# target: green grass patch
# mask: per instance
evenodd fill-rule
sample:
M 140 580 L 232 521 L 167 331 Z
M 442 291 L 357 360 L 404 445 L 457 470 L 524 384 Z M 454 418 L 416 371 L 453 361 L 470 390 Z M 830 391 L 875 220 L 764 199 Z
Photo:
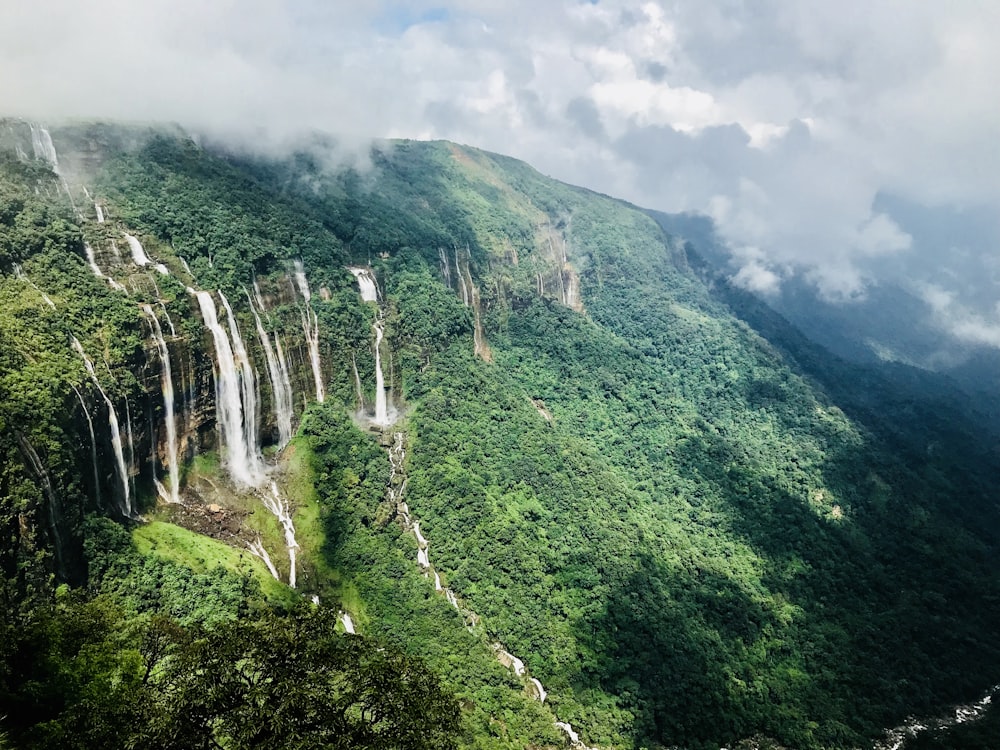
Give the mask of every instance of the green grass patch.
M 249 573 L 257 579 L 268 602 L 275 605 L 292 606 L 298 597 L 292 589 L 272 577 L 263 562 L 247 551 L 238 550 L 223 543 L 167 522 L 154 521 L 134 529 L 132 534 L 136 547 L 141 554 L 156 556 L 186 567 L 197 573 L 206 573 L 221 567 L 241 575 Z

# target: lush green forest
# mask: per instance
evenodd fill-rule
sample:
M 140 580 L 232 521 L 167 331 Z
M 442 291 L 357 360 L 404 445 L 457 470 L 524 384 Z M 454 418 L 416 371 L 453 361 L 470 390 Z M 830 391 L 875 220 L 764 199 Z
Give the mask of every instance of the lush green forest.
M 564 747 L 570 739 L 554 722 L 568 722 L 589 747 L 866 747 L 904 717 L 979 698 L 1000 674 L 996 439 L 965 400 L 917 378 L 906 368 L 849 365 L 810 342 L 760 302 L 730 287 L 692 248 L 631 205 L 546 179 L 521 162 L 447 143 L 374 142 L 361 167 L 332 166 L 330 143 L 316 138 L 284 158 L 250 156 L 170 132 L 92 125 L 53 130 L 60 168 L 13 153 L 29 126 L 13 122 L 0 144 L 0 485 L 4 590 L 0 724 L 11 747 Z M 248 489 L 231 480 L 219 424 L 221 364 L 194 293 L 216 293 L 255 373 L 259 449 L 269 477 L 289 501 L 298 540 L 298 582 L 293 590 L 281 523 L 262 508 L 268 485 Z M 278 441 L 279 381 L 269 377 L 275 348 L 284 343 L 296 430 L 289 445 Z M 173 361 L 181 458 L 167 459 L 162 351 Z M 376 334 L 392 419 L 377 425 Z M 363 302 L 348 266 L 369 269 L 378 283 L 378 301 Z M 181 461 L 179 503 L 163 496 L 169 460 Z M 125 233 L 142 240 L 149 266 L 127 256 Z M 509 651 L 527 666 L 523 675 L 497 657 Z M 120 416 L 118 444 L 108 435 L 111 411 Z M 311 367 L 318 367 L 325 398 L 319 404 Z M 295 278 L 300 267 L 313 291 L 308 297 Z M 970 724 L 968 746 L 989 732 Z M 159 350 L 152 318 L 167 334 Z

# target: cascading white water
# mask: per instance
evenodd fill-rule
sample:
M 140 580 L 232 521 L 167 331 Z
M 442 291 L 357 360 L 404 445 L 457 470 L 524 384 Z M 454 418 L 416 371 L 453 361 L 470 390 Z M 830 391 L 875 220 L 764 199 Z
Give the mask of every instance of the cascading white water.
M 452 287 L 450 266 L 446 250 L 442 247 L 439 247 L 439 257 L 444 284 L 449 288 Z
M 349 267 L 348 269 L 355 277 L 359 286 L 360 294 L 364 302 L 377 302 L 378 298 L 378 290 L 376 281 L 373 273 L 370 269 L 361 267 Z
M 283 388 L 287 389 L 289 395 L 290 403 L 294 405 L 294 396 L 289 371 L 288 361 L 279 335 L 276 331 L 274 337 L 275 350 L 279 374 L 279 378 Z
M 303 329 L 307 343 L 315 382 L 317 402 L 324 403 L 325 395 L 319 350 L 319 341 L 318 318 L 311 306 L 311 295 L 302 260 L 294 260 L 294 278 L 305 303 L 301 311 Z
M 462 295 L 463 303 L 467 308 L 471 303 L 471 296 L 467 287 L 465 276 L 462 271 L 457 247 L 455 247 L 454 251 L 456 270 L 460 285 L 460 290 Z
M 121 484 L 124 503 L 123 509 L 126 516 L 132 516 L 133 512 L 130 487 L 130 473 L 125 459 L 123 442 L 118 417 L 113 403 L 100 384 L 94 367 L 78 339 L 72 337 L 71 342 L 74 349 L 81 358 L 90 377 L 106 403 L 108 410 L 109 427 L 116 461 L 116 466 Z
M 547 696 L 547 693 L 541 683 L 537 678 L 530 677 L 528 682 L 531 682 L 535 689 L 536 693 L 535 697 L 543 704 Z
M 205 291 L 194 292 L 206 326 L 212 334 L 216 352 L 215 370 L 217 423 L 225 453 L 225 462 L 231 477 L 239 485 L 253 487 L 258 486 L 264 477 L 257 451 L 256 443 L 250 443 L 247 439 L 247 421 L 244 415 L 244 405 L 241 396 L 246 389 L 242 385 L 229 336 L 218 321 L 216 307 L 211 294 Z
M 168 468 L 170 480 L 169 501 L 176 503 L 180 502 L 179 489 L 179 474 L 178 443 L 174 403 L 174 393 L 169 350 L 163 336 L 162 330 L 156 315 L 149 305 L 144 304 L 140 307 L 150 322 L 161 363 L 161 389 L 164 402 L 168 450 Z
M 30 285 L 41 296 L 44 301 L 50 308 L 55 309 L 55 306 L 52 300 L 32 281 L 28 278 L 19 263 L 14 262 L 13 267 L 16 278 L 24 281 Z
M 55 492 L 48 471 L 30 442 L 21 433 L 16 433 L 18 442 L 22 453 L 28 460 L 37 476 L 47 501 L 51 529 L 53 540 L 53 547 L 56 559 L 57 567 L 61 575 L 65 574 L 62 555 L 63 550 L 59 526 L 62 515 L 58 504 L 59 498 Z
M 293 401 L 291 387 L 286 371 L 283 379 L 281 369 L 269 336 L 265 330 L 253 300 L 248 291 L 245 290 L 255 322 L 258 335 L 261 345 L 264 350 L 272 393 L 272 406 L 279 433 L 279 448 L 283 448 L 291 440 L 292 432 Z M 258 305 L 263 312 L 263 302 L 255 283 L 255 293 Z
M 92 247 L 88 243 L 84 243 L 84 249 L 88 264 L 96 278 L 106 278 L 97 263 L 95 253 Z
M 125 237 L 129 246 L 133 262 L 138 266 L 143 267 L 149 265 L 151 261 L 146 254 L 143 247 L 137 238 L 130 234 L 126 233 Z
M 92 466 L 94 482 L 95 493 L 98 506 L 102 506 L 99 475 L 95 432 L 92 419 L 85 401 L 80 391 L 75 385 L 71 385 L 81 405 L 83 413 L 87 421 L 90 438 Z
M 434 579 L 435 591 L 439 592 L 443 590 L 443 586 L 442 585 L 440 576 L 436 570 L 434 573 Z
M 419 525 L 419 521 L 412 523 L 412 528 L 417 541 L 419 547 L 424 548 L 428 548 L 428 542 L 423 536 L 420 531 Z
M 418 564 L 423 568 L 429 568 L 430 566 L 428 552 L 427 548 L 418 548 L 417 558 Z
M 293 521 L 286 501 L 281 497 L 276 483 L 272 481 L 270 486 L 271 492 L 270 496 L 265 495 L 263 501 L 268 510 L 277 518 L 283 529 L 290 564 L 289 581 L 289 587 L 296 588 L 296 558 L 298 546 L 296 541 Z
M 359 410 L 363 410 L 365 405 L 363 390 L 354 353 L 352 351 L 352 368 L 356 389 L 356 397 Z
M 145 267 L 151 265 L 162 275 L 169 275 L 169 271 L 166 266 L 161 263 L 154 263 L 145 252 L 141 242 L 133 235 L 125 233 L 125 237 L 129 246 L 132 259 L 135 264 L 140 267 Z
M 259 537 L 255 540 L 247 543 L 248 550 L 263 561 L 271 574 L 276 580 L 280 581 L 280 576 L 262 543 Z
M 374 352 L 376 384 L 375 393 L 375 413 L 372 422 L 378 426 L 385 427 L 392 423 L 389 414 L 384 378 L 381 363 L 381 344 L 383 337 L 383 321 L 380 309 L 372 326 L 375 338 Z M 360 267 L 349 267 L 348 270 L 356 277 L 362 302 L 378 302 L 378 288 L 373 274 L 369 269 Z M 363 400 L 361 393 L 360 379 L 356 377 L 359 400 L 363 408 Z
M 356 634 L 354 624 L 350 614 L 345 611 L 342 611 L 340 617 L 342 623 L 347 634 Z
M 224 293 L 220 289 L 218 293 L 226 312 L 231 341 L 236 365 L 240 368 L 240 381 L 242 397 L 244 438 L 249 453 L 257 468 L 262 469 L 260 458 L 257 415 L 260 399 L 257 383 L 256 372 L 249 357 L 232 309 Z
M 59 167 L 57 155 L 51 136 L 47 129 L 38 125 L 31 123 L 30 127 L 32 139 L 32 145 L 35 158 L 40 158 L 46 161 L 58 175 L 59 173 Z
M 189 276 L 193 278 L 193 274 L 187 262 L 183 257 L 179 257 L 180 263 L 181 261 L 182 266 Z
M 171 332 L 172 338 L 177 336 L 175 328 L 165 304 L 160 300 L 159 304 L 163 312 L 169 328 Z
M 384 379 L 381 363 L 380 349 L 383 336 L 383 327 L 380 312 L 372 326 L 375 334 L 375 366 L 376 372 L 375 409 L 374 424 L 381 426 L 387 426 L 391 423 L 389 418 Z
M 105 223 L 105 217 L 103 209 L 99 204 L 95 202 L 94 205 L 98 223 Z

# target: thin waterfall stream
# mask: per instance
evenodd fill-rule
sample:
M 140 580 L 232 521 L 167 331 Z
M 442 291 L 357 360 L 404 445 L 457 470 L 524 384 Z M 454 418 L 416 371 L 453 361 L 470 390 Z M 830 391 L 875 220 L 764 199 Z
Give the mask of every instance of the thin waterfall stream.
M 71 341 L 73 349 L 83 360 L 86 370 L 92 381 L 105 401 L 108 411 L 109 428 L 111 433 L 111 440 L 115 456 L 117 472 L 121 483 L 123 499 L 123 513 L 131 518 L 134 514 L 132 504 L 132 495 L 130 485 L 130 472 L 125 459 L 123 440 L 117 413 L 113 403 L 99 382 L 93 363 L 89 358 L 78 339 L 72 336 Z
M 165 410 L 165 424 L 167 436 L 168 468 L 170 483 L 169 491 L 164 495 L 171 503 L 180 503 L 178 443 L 172 370 L 169 351 L 157 316 L 149 305 L 143 304 L 141 309 L 149 320 L 161 363 L 161 389 Z

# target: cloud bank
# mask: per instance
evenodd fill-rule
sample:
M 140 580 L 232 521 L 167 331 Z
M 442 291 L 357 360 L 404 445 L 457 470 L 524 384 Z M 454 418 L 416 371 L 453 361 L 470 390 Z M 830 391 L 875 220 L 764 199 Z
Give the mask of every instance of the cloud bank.
M 993 92 L 1000 67 L 1000 48 L 989 37 L 1000 24 L 1000 4 L 957 0 L 947 4 L 915 0 L 803 2 L 715 0 L 680 2 L 477 0 L 435 3 L 285 1 L 96 0 L 86 3 L 53 0 L 36 4 L 6 3 L 0 11 L 0 95 L 8 112 L 47 120 L 68 117 L 162 120 L 267 140 L 314 128 L 344 135 L 451 139 L 524 158 L 547 174 L 665 211 L 696 211 L 711 214 L 732 250 L 734 279 L 757 292 L 775 292 L 791 274 L 803 274 L 829 299 L 848 300 L 864 294 L 867 285 L 887 275 L 957 293 L 971 306 L 993 305 L 995 253 L 1000 239 L 997 223 L 981 222 L 975 234 L 953 243 L 968 212 L 1000 215 L 1000 150 L 992 144 L 1000 127 L 1000 101 Z M 929 232 L 921 212 L 935 212 L 944 224 Z

